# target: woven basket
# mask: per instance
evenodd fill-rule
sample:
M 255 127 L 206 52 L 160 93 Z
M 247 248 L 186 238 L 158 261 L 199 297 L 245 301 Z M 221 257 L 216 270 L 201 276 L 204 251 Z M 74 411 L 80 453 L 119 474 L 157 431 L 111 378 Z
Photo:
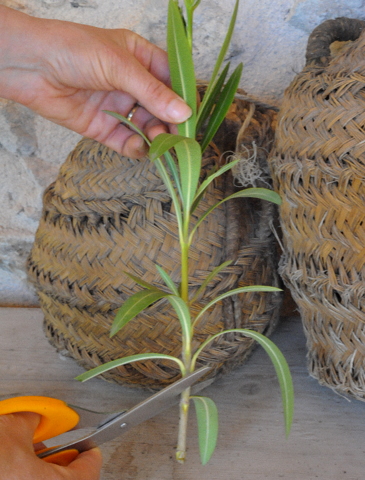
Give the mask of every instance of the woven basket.
M 283 234 L 284 252 L 280 269 L 283 278 L 300 310 L 307 338 L 310 373 L 322 384 L 364 400 L 365 396 L 365 139 L 365 34 L 360 34 L 365 26 L 365 22 L 343 18 L 325 22 L 315 29 L 308 42 L 307 65 L 286 91 L 278 118 L 275 145 L 270 157 L 275 186 L 283 199 L 280 215 Z
M 181 354 L 179 322 L 169 303 L 163 299 L 136 317 L 113 338 L 109 338 L 110 327 L 117 310 L 125 299 L 140 288 L 124 272 L 129 272 L 149 282 L 161 283 L 154 264 L 160 264 L 175 281 L 179 280 L 179 263 L 180 257 L 176 221 L 168 194 L 154 167 L 148 159 L 134 160 L 123 157 L 94 141 L 85 138 L 81 140 L 61 168 L 57 180 L 45 190 L 43 213 L 28 264 L 29 277 L 36 287 L 45 319 L 44 326 L 48 339 L 59 351 L 66 352 L 88 369 L 123 356 L 146 352 L 155 352 L 177 356 Z M 203 297 L 199 299 L 198 307 L 223 292 L 238 286 L 257 284 L 278 285 L 275 239 L 269 226 L 275 213 L 272 205 L 267 202 L 244 200 L 225 204 L 215 210 L 200 227 L 191 251 L 190 286 L 196 290 L 212 269 L 227 259 L 235 260 L 233 265 L 225 269 L 209 286 Z M 281 294 L 249 293 L 217 304 L 202 320 L 197 327 L 195 347 L 211 335 L 232 327 L 245 327 L 269 334 L 277 322 L 281 299 Z M 174 363 L 148 361 L 117 368 L 105 374 L 105 379 L 128 385 L 156 389 L 173 382 L 180 374 Z M 212 365 L 211 378 L 242 363 L 253 347 L 252 341 L 239 335 L 228 335 L 211 345 L 201 357 L 201 365 Z M 234 150 L 239 128 L 250 109 L 249 103 L 238 99 L 217 136 L 217 144 L 211 147 L 204 160 L 202 175 L 222 160 L 222 151 Z M 267 151 L 273 139 L 274 112 L 258 106 L 247 131 L 249 145 L 254 140 L 266 162 Z M 213 184 L 196 212 L 200 214 L 233 190 L 233 180 L 227 175 Z M 240 144 L 247 142 L 243 135 Z

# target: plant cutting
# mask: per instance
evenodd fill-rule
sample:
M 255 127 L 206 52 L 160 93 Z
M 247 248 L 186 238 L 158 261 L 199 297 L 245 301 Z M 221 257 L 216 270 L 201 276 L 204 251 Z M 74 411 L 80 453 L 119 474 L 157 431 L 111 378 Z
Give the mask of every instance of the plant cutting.
M 198 101 L 193 54 L 193 22 L 194 12 L 201 0 L 184 0 L 183 6 L 176 0 L 168 0 L 167 44 L 172 86 L 191 108 L 193 113 L 186 122 L 178 126 L 178 134 L 161 134 L 151 142 L 126 118 L 114 112 L 108 112 L 139 133 L 149 146 L 149 158 L 155 165 L 170 195 L 177 221 L 178 235 L 180 247 L 180 280 L 177 284 L 160 265 L 155 265 L 164 286 L 149 283 L 135 275 L 125 273 L 142 288 L 123 303 L 116 316 L 111 329 L 111 336 L 115 335 L 145 309 L 159 301 L 168 301 L 175 311 L 181 325 L 181 353 L 179 357 L 152 352 L 136 354 L 108 362 L 77 377 L 83 381 L 122 365 L 153 360 L 164 360 L 177 364 L 183 377 L 194 371 L 200 356 L 206 347 L 223 335 L 234 333 L 251 338 L 259 343 L 269 355 L 275 367 L 282 393 L 286 433 L 289 434 L 293 412 L 293 389 L 290 372 L 286 360 L 274 343 L 263 335 L 252 330 L 240 328 L 228 329 L 207 337 L 197 348 L 194 341 L 197 327 L 208 311 L 228 297 L 248 292 L 272 292 L 280 290 L 275 287 L 260 285 L 239 287 L 219 295 L 205 304 L 196 314 L 195 309 L 198 298 L 212 280 L 231 264 L 229 260 L 214 268 L 201 284 L 198 290 L 193 292 L 189 287 L 189 253 L 196 231 L 213 210 L 230 199 L 247 197 L 260 199 L 280 204 L 280 197 L 273 191 L 262 188 L 250 188 L 238 191 L 218 202 L 197 218 L 196 209 L 208 188 L 217 178 L 230 170 L 239 160 L 232 161 L 208 173 L 205 178 L 201 179 L 202 158 L 232 104 L 241 77 L 242 65 L 237 66 L 229 76 L 229 64 L 223 66 L 224 61 L 234 28 L 240 0 L 236 1 L 230 24 L 211 77 L 201 101 Z M 199 446 L 202 464 L 206 464 L 215 449 L 218 431 L 218 413 L 214 401 L 208 397 L 192 395 L 188 388 L 181 394 L 179 431 L 176 457 L 179 462 L 184 462 L 186 457 L 186 433 L 190 401 L 194 402 L 198 423 Z

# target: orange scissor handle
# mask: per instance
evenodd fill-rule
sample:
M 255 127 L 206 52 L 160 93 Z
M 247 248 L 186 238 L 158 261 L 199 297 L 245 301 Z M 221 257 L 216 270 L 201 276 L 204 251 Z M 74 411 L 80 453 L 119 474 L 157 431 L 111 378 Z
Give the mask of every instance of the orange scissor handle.
M 72 429 L 79 423 L 79 415 L 64 402 L 61 400 L 48 397 L 38 396 L 20 396 L 0 401 L 0 415 L 21 412 L 32 412 L 41 415 L 41 420 L 34 434 L 33 443 L 37 443 L 55 437 Z
M 52 463 L 61 466 L 67 466 L 73 461 L 74 461 L 79 454 L 79 451 L 76 449 L 67 449 L 69 450 L 64 450 L 60 452 L 54 453 L 42 458 L 42 460 L 48 463 Z M 38 451 L 37 450 L 37 454 L 40 453 L 44 452 L 48 450 L 51 450 L 51 447 L 50 449 L 46 449 Z

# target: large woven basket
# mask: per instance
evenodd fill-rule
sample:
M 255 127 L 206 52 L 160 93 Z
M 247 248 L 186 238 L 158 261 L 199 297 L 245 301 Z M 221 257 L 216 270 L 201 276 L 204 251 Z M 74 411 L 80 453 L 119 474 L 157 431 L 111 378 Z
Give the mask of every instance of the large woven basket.
M 179 323 L 169 303 L 163 300 L 148 308 L 111 339 L 109 332 L 115 313 L 125 299 L 140 288 L 124 272 L 129 272 L 149 282 L 161 283 L 154 264 L 160 264 L 175 281 L 179 281 L 179 262 L 180 256 L 175 219 L 167 191 L 149 159 L 133 160 L 123 157 L 94 141 L 85 138 L 81 140 L 61 168 L 57 180 L 45 190 L 43 213 L 28 264 L 29 275 L 37 290 L 45 319 L 44 326 L 47 337 L 58 350 L 68 353 L 87 369 L 120 357 L 145 352 L 155 352 L 179 356 L 181 352 Z M 275 215 L 274 207 L 267 202 L 243 200 L 224 204 L 210 215 L 199 230 L 191 251 L 190 285 L 196 290 L 212 269 L 229 258 L 234 262 L 212 282 L 198 304 L 203 305 L 215 296 L 237 286 L 257 284 L 278 285 L 276 245 L 271 228 Z M 206 315 L 197 327 L 196 346 L 210 335 L 232 327 L 245 327 L 269 334 L 277 323 L 282 294 L 252 293 L 239 296 L 219 304 Z M 255 142 L 261 161 L 265 160 L 273 138 L 275 111 L 258 106 L 254 112 L 249 102 L 237 100 L 204 161 L 203 175 L 223 159 L 222 152 L 234 150 L 239 128 L 251 110 L 251 121 L 237 145 L 247 144 L 250 149 Z M 133 386 L 159 388 L 177 379 L 179 372 L 172 363 L 150 361 L 121 367 L 104 374 L 105 379 Z M 201 364 L 212 366 L 211 378 L 242 363 L 253 347 L 252 340 L 232 334 L 212 344 L 201 357 Z M 212 186 L 197 211 L 199 215 L 234 189 L 232 177 L 226 176 Z
M 365 34 L 360 34 L 365 26 L 365 22 L 343 18 L 325 22 L 314 30 L 308 41 L 307 65 L 286 91 L 279 115 L 275 144 L 270 160 L 276 188 L 283 198 L 280 214 L 284 246 L 284 253 L 281 264 L 281 274 L 300 310 L 307 338 L 310 373 L 323 384 L 343 393 L 365 400 L 365 140 Z

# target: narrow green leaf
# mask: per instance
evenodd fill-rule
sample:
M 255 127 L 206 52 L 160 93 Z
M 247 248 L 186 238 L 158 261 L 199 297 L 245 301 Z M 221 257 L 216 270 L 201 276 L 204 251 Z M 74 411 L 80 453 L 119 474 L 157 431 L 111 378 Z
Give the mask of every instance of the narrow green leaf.
M 192 304 L 199 296 L 204 290 L 207 286 L 211 280 L 213 280 L 216 275 L 221 271 L 232 263 L 232 261 L 227 261 L 214 268 L 213 270 L 207 277 L 201 285 L 194 296 L 191 300 L 190 303 Z
M 220 94 L 230 66 L 229 62 L 220 75 L 212 90 L 206 91 L 203 97 L 201 105 L 200 105 L 197 117 L 197 122 L 196 129 L 199 133 L 204 123 L 207 119 L 212 111 L 217 99 Z
M 251 337 L 261 345 L 269 356 L 275 368 L 281 389 L 285 424 L 286 435 L 288 436 L 290 432 L 293 418 L 294 406 L 294 389 L 291 375 L 289 367 L 284 356 L 278 347 L 273 342 L 263 335 L 257 332 L 249 330 L 245 330 L 244 335 Z
M 207 397 L 197 396 L 190 396 L 194 402 L 198 427 L 198 435 L 200 455 L 202 464 L 206 466 L 214 451 L 216 446 L 218 434 L 218 410 L 213 400 Z
M 182 330 L 183 338 L 184 342 L 190 343 L 192 335 L 192 329 L 190 313 L 189 307 L 186 304 L 179 296 L 171 295 L 167 297 L 177 314 L 179 319 Z
M 171 290 L 173 294 L 178 296 L 179 294 L 178 290 L 175 284 L 171 278 L 168 274 L 163 268 L 158 265 L 155 265 L 162 279 L 165 283 L 167 287 Z
M 189 45 L 183 20 L 179 8 L 178 4 L 175 0 L 170 0 L 168 8 L 167 45 L 169 63 L 172 87 L 175 92 L 182 97 L 191 108 L 193 113 L 187 121 L 178 125 L 178 130 L 181 135 L 195 139 L 196 109 L 196 83 L 193 59 L 191 49 Z
M 243 65 L 238 65 L 223 89 L 212 114 L 207 127 L 204 133 L 204 136 L 201 144 L 202 146 L 203 153 L 213 138 L 224 119 L 233 101 L 240 81 Z
M 112 325 L 111 330 L 110 336 L 113 336 L 130 321 L 137 315 L 153 303 L 160 299 L 165 297 L 170 294 L 156 288 L 154 289 L 149 289 L 140 291 L 136 293 L 127 299 L 118 311 Z
M 178 225 L 179 232 L 182 231 L 182 214 L 180 206 L 179 198 L 175 190 L 173 183 L 172 183 L 165 166 L 159 157 L 154 162 L 159 173 L 164 183 L 167 188 L 172 200 L 175 209 L 175 213 Z M 182 192 L 180 195 L 182 196 Z
M 175 149 L 179 165 L 183 205 L 186 212 L 190 210 L 192 204 L 195 196 L 201 170 L 202 156 L 200 145 L 195 139 L 186 138 L 182 141 L 175 144 Z
M 282 201 L 279 195 L 275 192 L 269 189 L 261 188 L 248 188 L 237 192 L 225 198 L 216 204 L 211 207 L 198 219 L 193 228 L 190 235 L 191 239 L 199 226 L 212 211 L 219 206 L 225 202 L 232 199 L 237 198 L 256 198 L 269 201 L 276 204 L 281 205 Z
M 139 285 L 143 287 L 151 290 L 155 290 L 159 288 L 154 285 L 141 279 L 141 278 L 130 273 L 125 271 L 124 273 Z
M 125 117 L 115 112 L 104 110 L 103 112 L 108 114 L 109 115 L 114 117 L 119 120 L 123 123 L 129 128 L 133 130 L 141 136 L 149 147 L 152 144 L 149 140 L 140 129 Z
M 139 354 L 125 357 L 120 359 L 114 360 L 90 370 L 74 378 L 79 381 L 83 382 L 92 378 L 96 376 L 104 373 L 112 369 L 123 365 L 140 361 L 153 360 L 170 360 L 178 364 L 183 375 L 184 375 L 186 370 L 182 361 L 175 357 L 168 355 L 162 354 L 147 353 L 143 354 Z
M 214 87 L 217 77 L 222 65 L 230 44 L 236 22 L 239 4 L 239 0 L 236 0 L 235 8 L 234 8 L 227 33 L 219 54 L 215 65 L 213 71 L 207 90 L 206 95 L 207 93 L 207 100 L 208 100 L 210 92 Z M 203 105 L 205 102 L 203 98 Z M 201 106 L 204 107 L 204 105 Z
M 198 183 L 201 170 L 201 149 L 199 143 L 194 139 L 179 135 L 164 133 L 157 136 L 152 143 L 149 153 L 150 158 L 153 160 L 160 157 L 173 147 L 175 149 L 179 164 L 181 192 L 182 200 L 185 210 L 189 209 L 193 200 Z
M 163 156 L 166 152 L 173 148 L 176 144 L 186 139 L 186 137 L 181 135 L 176 135 L 168 133 L 162 133 L 155 137 L 151 144 L 149 151 L 149 157 L 152 161 L 159 157 Z
M 194 323 L 195 324 L 208 309 L 212 307 L 215 303 L 219 302 L 225 298 L 238 294 L 242 293 L 253 292 L 276 292 L 283 291 L 279 288 L 270 286 L 256 285 L 251 286 L 247 286 L 241 287 L 225 292 L 206 304 L 195 318 Z
M 181 195 L 181 187 L 177 167 L 173 158 L 168 150 L 175 144 L 171 137 L 175 137 L 174 135 L 168 134 L 160 134 L 154 139 L 150 145 L 148 156 L 152 162 L 158 159 L 162 162 L 160 157 L 164 156 L 172 178 L 175 183 L 176 187 Z
M 236 159 L 224 165 L 218 170 L 214 172 L 205 179 L 199 187 L 196 194 L 196 198 L 200 197 L 204 192 L 211 182 L 216 178 L 220 176 L 227 171 L 233 168 L 241 159 Z M 194 205 L 195 203 L 195 198 L 194 200 Z
M 193 10 L 199 5 L 201 0 L 184 0 L 185 6 L 187 10 Z
M 282 200 L 278 193 L 272 190 L 264 188 L 248 188 L 241 191 L 237 192 L 226 198 L 228 200 L 234 198 L 242 198 L 246 197 L 253 198 L 269 201 L 281 206 Z
M 194 355 L 192 363 L 194 366 L 197 359 L 206 346 L 220 336 L 229 333 L 240 333 L 257 341 L 264 349 L 269 356 L 275 368 L 281 390 L 284 414 L 284 418 L 286 435 L 289 435 L 293 419 L 294 405 L 294 389 L 290 369 L 284 356 L 278 347 L 270 340 L 262 334 L 248 329 L 231 329 L 219 333 L 211 337 L 201 344 L 201 345 Z
M 165 159 L 173 180 L 180 196 L 180 199 L 182 196 L 181 185 L 180 183 L 179 174 L 175 161 L 170 152 L 166 151 L 163 157 Z
M 235 6 L 231 17 L 229 26 L 226 35 L 225 39 L 223 43 L 215 65 L 212 75 L 213 82 L 218 74 L 227 52 L 231 41 L 236 22 L 238 12 L 239 4 L 239 0 L 236 0 Z

